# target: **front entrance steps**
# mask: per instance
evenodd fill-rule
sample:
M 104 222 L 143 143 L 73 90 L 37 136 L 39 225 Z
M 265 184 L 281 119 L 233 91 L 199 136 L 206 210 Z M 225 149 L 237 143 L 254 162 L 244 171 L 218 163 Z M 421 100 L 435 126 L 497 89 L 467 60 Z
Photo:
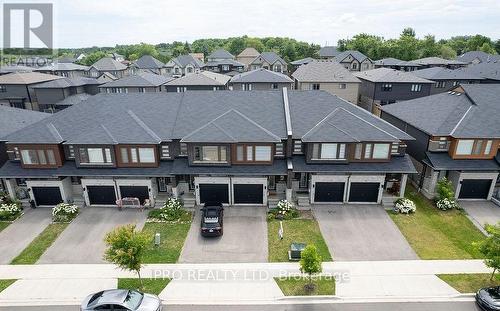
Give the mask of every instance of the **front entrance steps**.
M 296 194 L 297 204 L 300 210 L 300 207 L 310 207 L 310 203 L 309 196 L 308 194 Z
M 282 200 L 286 199 L 286 197 L 284 193 L 279 193 L 275 194 L 270 194 L 268 197 L 268 208 L 276 208 L 279 201 Z
M 382 205 L 387 208 L 391 208 L 394 207 L 394 202 L 400 197 L 389 195 L 385 195 L 385 193 L 382 197 Z

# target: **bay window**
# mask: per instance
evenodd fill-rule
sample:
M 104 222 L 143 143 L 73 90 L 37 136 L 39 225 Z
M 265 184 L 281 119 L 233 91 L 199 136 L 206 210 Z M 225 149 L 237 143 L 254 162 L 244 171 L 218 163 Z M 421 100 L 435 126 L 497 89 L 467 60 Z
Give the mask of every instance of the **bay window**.
M 373 147 L 373 151 L 372 158 L 375 159 L 387 159 L 389 156 L 390 144 L 374 144 Z
M 455 154 L 459 156 L 465 156 L 469 155 L 480 156 L 486 156 L 490 155 L 492 148 L 493 140 L 480 139 L 473 140 L 475 139 L 459 139 L 457 143 Z
M 389 159 L 390 154 L 392 150 L 391 149 L 391 143 L 357 143 L 355 146 L 353 160 L 380 160 Z M 397 144 L 394 152 L 398 151 Z
M 56 161 L 54 150 L 50 149 L 20 149 L 20 153 L 23 165 L 46 166 L 53 166 L 57 164 Z
M 313 143 L 312 146 L 312 160 L 342 160 L 346 159 L 346 144 L 330 143 Z
M 472 153 L 473 148 L 474 144 L 474 140 L 459 140 L 457 145 L 456 152 L 457 155 L 471 155 Z
M 92 147 L 90 148 L 80 148 L 80 164 L 88 164 L 107 165 L 112 164 L 111 149 L 109 148 L 104 148 Z
M 234 162 L 238 163 L 268 163 L 272 162 L 272 146 L 268 145 L 255 145 L 239 144 L 235 146 L 234 157 Z
M 219 163 L 227 163 L 227 146 L 194 146 L 194 162 L 198 162 Z

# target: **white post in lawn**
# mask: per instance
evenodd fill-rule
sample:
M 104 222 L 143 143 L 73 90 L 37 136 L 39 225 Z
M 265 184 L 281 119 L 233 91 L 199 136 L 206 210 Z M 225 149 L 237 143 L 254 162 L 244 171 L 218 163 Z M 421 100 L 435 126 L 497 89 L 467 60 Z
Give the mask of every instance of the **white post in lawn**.
M 284 234 L 282 222 L 280 219 L 280 225 L 278 233 L 280 240 L 284 239 L 283 238 L 283 234 Z

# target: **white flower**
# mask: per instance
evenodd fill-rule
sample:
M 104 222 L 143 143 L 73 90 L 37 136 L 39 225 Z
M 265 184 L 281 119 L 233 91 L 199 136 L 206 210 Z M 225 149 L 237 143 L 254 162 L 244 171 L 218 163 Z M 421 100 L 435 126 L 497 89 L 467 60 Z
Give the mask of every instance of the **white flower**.
M 397 200 L 396 199 L 394 211 L 395 210 L 397 212 L 407 214 L 412 213 L 416 211 L 416 207 L 415 203 L 411 200 L 406 198 L 401 198 Z
M 450 200 L 450 199 L 445 198 L 440 200 L 439 199 L 436 203 L 436 206 L 441 210 L 447 210 L 459 208 L 459 207 L 458 203 L 454 200 Z

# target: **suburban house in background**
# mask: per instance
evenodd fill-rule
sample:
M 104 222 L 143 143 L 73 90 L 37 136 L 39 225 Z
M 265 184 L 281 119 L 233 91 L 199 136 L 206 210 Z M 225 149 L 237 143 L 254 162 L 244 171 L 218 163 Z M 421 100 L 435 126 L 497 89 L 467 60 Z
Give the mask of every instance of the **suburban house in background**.
M 125 197 L 138 197 L 142 203 L 148 198 L 153 205 L 162 205 L 170 195 L 182 198 L 186 206 L 217 201 L 227 205 L 273 205 L 280 199 L 297 200 L 300 205 L 342 202 L 347 203 L 380 203 L 387 199 L 391 203 L 404 192 L 407 175 L 416 172 L 409 157 L 405 153 L 407 141 L 412 139 L 408 134 L 358 107 L 325 92 L 311 91 L 283 91 L 239 92 L 216 92 L 208 91 L 160 94 L 156 93 L 99 94 L 88 99 L 86 103 L 66 109 L 6 137 L 10 160 L 0 170 L 9 194 L 14 197 L 21 191 L 28 194 L 37 206 L 52 206 L 62 201 L 73 202 L 90 206 L 115 206 L 116 200 Z
M 500 61 L 500 56 L 491 54 L 481 51 L 470 51 L 458 56 L 456 59 L 458 61 L 470 64 L 477 64 L 485 62 Z
M 233 76 L 229 82 L 229 90 L 241 90 L 245 91 L 258 90 L 280 90 L 284 87 L 289 89 L 293 89 L 293 81 L 291 78 L 284 74 L 272 71 L 262 68 L 246 72 Z
M 382 107 L 382 118 L 403 130 L 417 140 L 408 142 L 408 153 L 412 158 L 419 174 L 412 175 L 411 179 L 428 199 L 434 197 L 437 180 L 447 177 L 453 184 L 455 188 L 455 195 L 457 199 L 479 199 L 490 200 L 494 195 L 498 200 L 500 196 L 495 186 L 497 182 L 500 169 L 498 154 L 500 137 L 500 123 L 498 119 L 500 112 L 498 101 L 500 97 L 500 85 L 471 84 L 458 86 L 451 91 Z
M 100 83 L 95 78 L 88 78 L 78 77 L 76 78 L 63 78 L 50 81 L 34 85 L 33 87 L 38 103 L 39 109 L 40 111 L 54 113 L 85 100 L 90 96 L 97 94 L 99 91 L 98 87 Z
M 302 65 L 308 64 L 309 63 L 315 60 L 315 59 L 311 57 L 306 57 L 308 58 L 305 58 L 293 61 L 289 64 L 292 66 L 292 70 L 294 71 L 299 67 Z
M 62 77 L 53 75 L 36 72 L 15 72 L 0 76 L 0 105 L 6 105 L 17 108 L 35 110 L 39 110 L 37 99 L 33 88 L 32 87 L 37 84 L 58 79 Z
M 236 61 L 237 61 L 244 64 L 245 65 L 245 69 L 248 70 L 251 62 L 261 54 L 256 50 L 257 49 L 250 47 L 246 47 L 241 53 L 236 56 Z
M 109 55 L 109 56 L 113 59 L 118 62 L 123 62 L 125 61 L 125 57 L 122 55 L 115 52 L 114 52 Z
M 413 73 L 386 68 L 378 68 L 353 74 L 361 80 L 360 95 L 358 104 L 365 109 L 377 115 L 380 115 L 380 106 L 397 102 L 430 95 L 431 87 L 435 82 L 413 75 Z
M 204 63 L 190 54 L 186 55 L 180 55 L 172 59 L 165 65 L 167 74 L 171 74 L 174 77 L 180 77 L 189 74 L 199 72 L 204 65 Z
M 330 60 L 334 58 L 339 54 L 341 53 L 337 48 L 336 46 L 323 46 L 325 47 L 321 47 L 319 51 L 319 58 L 322 59 L 326 59 Z
M 469 75 L 474 75 L 483 78 L 482 83 L 500 83 L 500 61 L 496 62 L 497 61 L 490 61 L 488 62 L 484 62 L 476 64 L 472 64 L 468 66 L 463 68 L 457 69 L 457 71 L 462 72 Z
M 438 57 L 428 57 L 424 58 L 418 59 L 411 61 L 418 64 L 422 67 L 419 68 L 422 69 L 434 67 L 445 67 L 451 69 L 455 69 L 467 66 L 467 63 L 455 60 L 451 60 L 445 59 Z
M 337 96 L 354 104 L 358 102 L 359 89 L 361 81 L 353 75 L 353 74 L 338 63 L 333 61 L 314 61 L 301 66 L 291 75 L 294 79 L 295 87 L 296 90 L 323 90 L 329 93 Z
M 242 63 L 235 60 L 235 58 L 232 54 L 227 51 L 223 49 L 218 49 L 213 52 L 207 57 L 207 61 L 202 69 L 216 73 L 225 74 L 232 76 L 239 73 L 244 71 L 246 65 Z
M 227 85 L 231 77 L 226 75 L 216 73 L 208 71 L 203 71 L 191 74 L 175 79 L 170 81 L 165 84 L 165 90 L 168 92 L 180 92 L 193 91 L 210 90 L 214 91 L 227 89 Z
M 118 79 L 128 75 L 129 73 L 128 67 L 120 62 L 110 57 L 105 57 L 100 59 L 89 67 L 89 76 L 95 78 L 99 78 L 102 74 L 107 74 Z
M 274 52 L 263 52 L 251 62 L 249 66 L 249 70 L 253 70 L 257 69 L 262 68 L 281 73 L 288 73 L 287 65 L 286 61 L 282 59 L 279 55 Z
M 132 63 L 129 67 L 132 74 L 142 73 L 143 72 L 152 73 L 160 75 L 164 75 L 167 71 L 164 63 L 155 58 L 150 55 L 144 55 Z
M 454 70 L 442 67 L 433 67 L 416 71 L 412 73 L 417 76 L 425 79 L 430 80 L 435 82 L 435 84 L 431 86 L 431 95 L 439 93 L 448 91 L 453 88 L 459 85 L 479 83 L 485 79 L 465 71 L 458 70 Z
M 380 68 L 387 68 L 399 70 L 404 71 L 412 71 L 417 70 L 419 69 L 421 65 L 411 61 L 405 61 L 394 58 L 385 58 L 375 61 L 374 62 L 374 67 L 375 69 Z
M 3 65 L 1 66 L 0 67 L 0 75 L 3 75 L 11 73 L 17 72 L 21 73 L 32 72 L 34 68 L 28 66 L 18 65 Z
M 82 77 L 87 77 L 89 74 L 89 68 L 90 67 L 72 63 L 59 63 L 59 62 L 51 65 L 34 69 L 34 71 L 43 73 L 56 75 L 58 76 L 71 78 Z
M 174 80 L 174 78 L 147 72 L 143 72 L 136 74 L 132 75 L 113 81 L 100 85 L 99 88 L 100 92 L 109 93 L 128 93 L 139 92 L 143 93 L 148 92 L 158 92 L 162 91 L 162 86 L 166 83 L 170 81 Z
M 351 71 L 364 71 L 368 70 L 373 69 L 373 61 L 365 55 L 358 51 L 351 50 L 347 50 L 336 55 L 333 60 L 339 63 L 347 69 Z

